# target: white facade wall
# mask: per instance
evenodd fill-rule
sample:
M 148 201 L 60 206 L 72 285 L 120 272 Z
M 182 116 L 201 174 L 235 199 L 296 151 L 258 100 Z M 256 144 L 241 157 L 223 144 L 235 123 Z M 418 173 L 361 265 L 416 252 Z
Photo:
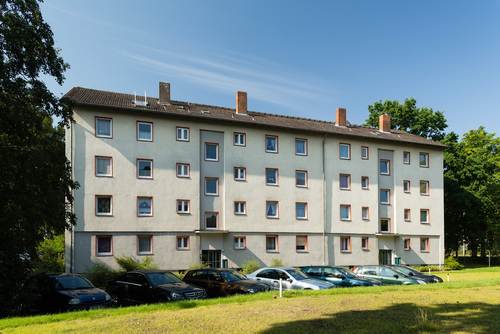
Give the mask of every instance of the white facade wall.
M 256 128 L 246 128 L 208 122 L 196 122 L 138 113 L 83 109 L 79 107 L 74 110 L 75 122 L 67 132 L 67 154 L 72 162 L 74 177 L 81 185 L 75 192 L 75 210 L 78 220 L 73 232 L 68 232 L 66 240 L 67 269 L 79 272 L 86 271 L 94 263 L 100 261 L 115 266 L 114 257 L 122 255 L 140 257 L 137 252 L 137 234 L 153 235 L 153 260 L 162 269 L 185 269 L 200 261 L 201 250 L 212 249 L 220 250 L 229 267 L 240 267 L 250 259 L 264 265 L 277 258 L 287 265 L 331 264 L 340 265 L 377 264 L 378 250 L 388 248 L 404 263 L 441 263 L 443 256 L 443 197 L 442 152 L 434 148 L 407 144 L 327 136 L 315 134 Z M 378 154 L 381 149 L 391 152 L 393 159 L 391 176 L 393 180 L 392 201 L 389 207 L 397 234 L 379 236 L 379 191 Z M 109 217 L 95 216 L 95 195 L 113 195 L 113 214 Z M 95 116 L 113 118 L 113 139 L 95 137 Z M 95 177 L 95 156 L 109 156 L 113 158 L 113 177 Z M 113 235 L 113 256 L 96 256 L 95 235 Z M 200 137 L 219 142 L 219 163 L 203 161 L 203 141 Z M 153 159 L 153 180 L 137 179 L 135 162 L 138 158 Z M 153 142 L 136 141 L 136 121 L 153 121 Z M 136 196 L 153 196 L 153 217 L 137 217 Z M 219 176 L 219 196 L 207 198 L 203 191 L 203 176 Z M 219 232 L 203 231 L 204 210 L 219 211 Z M 279 186 L 265 186 L 265 167 L 279 168 Z M 279 136 L 279 150 L 277 154 L 265 153 L 265 134 Z M 266 200 L 279 201 L 279 219 L 268 219 L 265 215 Z M 308 156 L 295 156 L 295 137 L 308 139 Z M 295 218 L 295 202 L 308 202 L 308 219 L 299 221 Z M 295 187 L 295 170 L 308 170 L 308 188 Z M 279 252 L 266 252 L 266 235 L 277 235 L 279 239 Z M 176 199 L 190 199 L 190 215 L 181 215 L 176 212 Z M 176 178 L 176 163 L 190 163 L 190 178 Z M 295 245 L 296 235 L 308 235 L 308 248 L 306 252 L 296 252 Z M 190 142 L 175 141 L 177 126 L 190 128 Z M 351 222 L 340 221 L 339 204 L 351 204 Z M 349 143 L 351 147 L 351 160 L 339 160 L 339 143 Z M 351 190 L 339 190 L 339 173 L 351 174 Z M 176 236 L 190 236 L 190 250 L 176 250 Z M 246 201 L 247 215 L 237 217 L 233 211 L 233 201 Z M 246 167 L 247 180 L 241 183 L 233 179 L 234 166 Z M 246 132 L 246 147 L 233 146 L 233 132 Z M 419 224 L 418 217 L 420 208 L 429 208 L 431 220 L 429 225 Z M 430 180 L 430 196 L 419 196 L 419 179 Z M 418 167 L 418 152 L 429 152 L 430 168 Z M 246 236 L 246 250 L 236 250 L 232 244 L 235 236 Z M 341 236 L 351 236 L 351 252 L 340 252 Z M 431 247 L 428 253 L 420 253 L 420 237 L 429 237 Z M 402 179 L 412 180 L 412 193 L 407 194 L 402 191 Z M 412 238 L 412 251 L 404 251 L 402 245 L 404 236 Z M 402 151 L 411 151 L 411 165 L 402 165 Z M 412 208 L 412 222 L 403 222 L 403 208 Z M 361 220 L 361 206 L 369 206 L 370 220 Z M 369 160 L 361 160 L 361 145 L 369 147 Z M 369 176 L 369 190 L 361 189 L 361 176 Z M 361 249 L 361 237 L 369 237 L 369 250 Z

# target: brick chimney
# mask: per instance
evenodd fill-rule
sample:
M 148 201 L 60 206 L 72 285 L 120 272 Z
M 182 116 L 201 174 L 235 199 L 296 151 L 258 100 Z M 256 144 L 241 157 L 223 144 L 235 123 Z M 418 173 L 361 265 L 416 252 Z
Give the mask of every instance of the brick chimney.
M 346 109 L 344 108 L 337 108 L 336 113 L 336 123 L 334 123 L 338 126 L 344 126 L 344 128 L 347 124 L 346 115 Z
M 379 116 L 379 130 L 383 132 L 390 132 L 391 128 L 391 119 L 389 115 L 387 114 L 383 114 Z
M 246 114 L 247 112 L 247 93 L 243 91 L 237 91 L 236 98 L 236 113 L 239 114 Z
M 163 105 L 168 104 L 170 104 L 170 83 L 160 82 L 159 85 L 159 103 Z

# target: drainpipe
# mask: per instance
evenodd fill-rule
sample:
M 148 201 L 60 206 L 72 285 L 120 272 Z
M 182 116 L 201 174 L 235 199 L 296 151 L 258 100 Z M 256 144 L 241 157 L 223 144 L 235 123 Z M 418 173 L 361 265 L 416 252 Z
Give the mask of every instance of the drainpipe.
M 73 181 L 74 179 L 74 148 L 73 150 L 74 144 L 73 123 L 71 120 L 69 125 L 70 137 L 70 148 L 71 170 L 71 177 Z M 70 267 L 69 269 L 70 273 L 74 273 L 74 230 L 75 226 L 72 226 L 70 232 Z M 71 210 L 74 215 L 75 212 L 74 205 L 74 201 L 71 206 Z M 75 191 L 73 188 L 72 191 L 73 198 L 75 201 Z
M 326 133 L 323 137 L 322 144 L 322 168 L 323 190 L 323 205 L 324 203 L 323 212 L 323 220 L 324 218 L 323 227 L 323 265 L 327 265 L 327 258 L 326 254 L 327 250 L 327 241 L 326 237 L 327 221 L 327 195 L 326 186 L 325 163 L 326 165 L 325 158 L 325 149 Z

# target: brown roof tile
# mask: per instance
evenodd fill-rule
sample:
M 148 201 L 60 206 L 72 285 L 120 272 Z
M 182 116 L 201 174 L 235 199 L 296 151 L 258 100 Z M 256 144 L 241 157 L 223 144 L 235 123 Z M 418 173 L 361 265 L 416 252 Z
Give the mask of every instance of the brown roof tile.
M 245 125 L 276 128 L 336 135 L 360 137 L 375 140 L 383 140 L 433 146 L 437 148 L 445 148 L 444 144 L 401 131 L 391 130 L 391 133 L 381 132 L 376 129 L 362 126 L 352 125 L 345 127 L 336 126 L 334 122 L 330 122 L 318 120 L 250 111 L 246 114 L 236 114 L 235 109 L 223 107 L 206 105 L 172 100 L 170 105 L 160 105 L 157 98 L 147 97 L 147 106 L 134 105 L 134 95 L 75 87 L 65 94 L 63 98 L 69 100 L 75 105 L 118 109 L 132 111 L 161 113 L 167 115 L 219 121 L 241 123 Z M 138 95 L 137 100 L 143 101 L 144 97 Z

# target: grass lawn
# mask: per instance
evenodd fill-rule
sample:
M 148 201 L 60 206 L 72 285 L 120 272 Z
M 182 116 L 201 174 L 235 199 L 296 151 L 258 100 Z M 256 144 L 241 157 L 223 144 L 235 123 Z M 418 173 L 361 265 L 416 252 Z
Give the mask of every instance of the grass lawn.
M 210 333 L 214 332 L 231 333 L 350 333 L 500 333 L 500 267 L 462 270 L 450 273 L 450 282 L 447 282 L 447 273 L 438 273 L 446 280 L 443 284 L 335 289 L 324 291 L 301 291 L 285 292 L 285 298 L 275 298 L 277 293 L 269 293 L 199 301 L 174 303 L 60 314 L 55 315 L 4 319 L 0 321 L 0 333 L 156 333 Z

